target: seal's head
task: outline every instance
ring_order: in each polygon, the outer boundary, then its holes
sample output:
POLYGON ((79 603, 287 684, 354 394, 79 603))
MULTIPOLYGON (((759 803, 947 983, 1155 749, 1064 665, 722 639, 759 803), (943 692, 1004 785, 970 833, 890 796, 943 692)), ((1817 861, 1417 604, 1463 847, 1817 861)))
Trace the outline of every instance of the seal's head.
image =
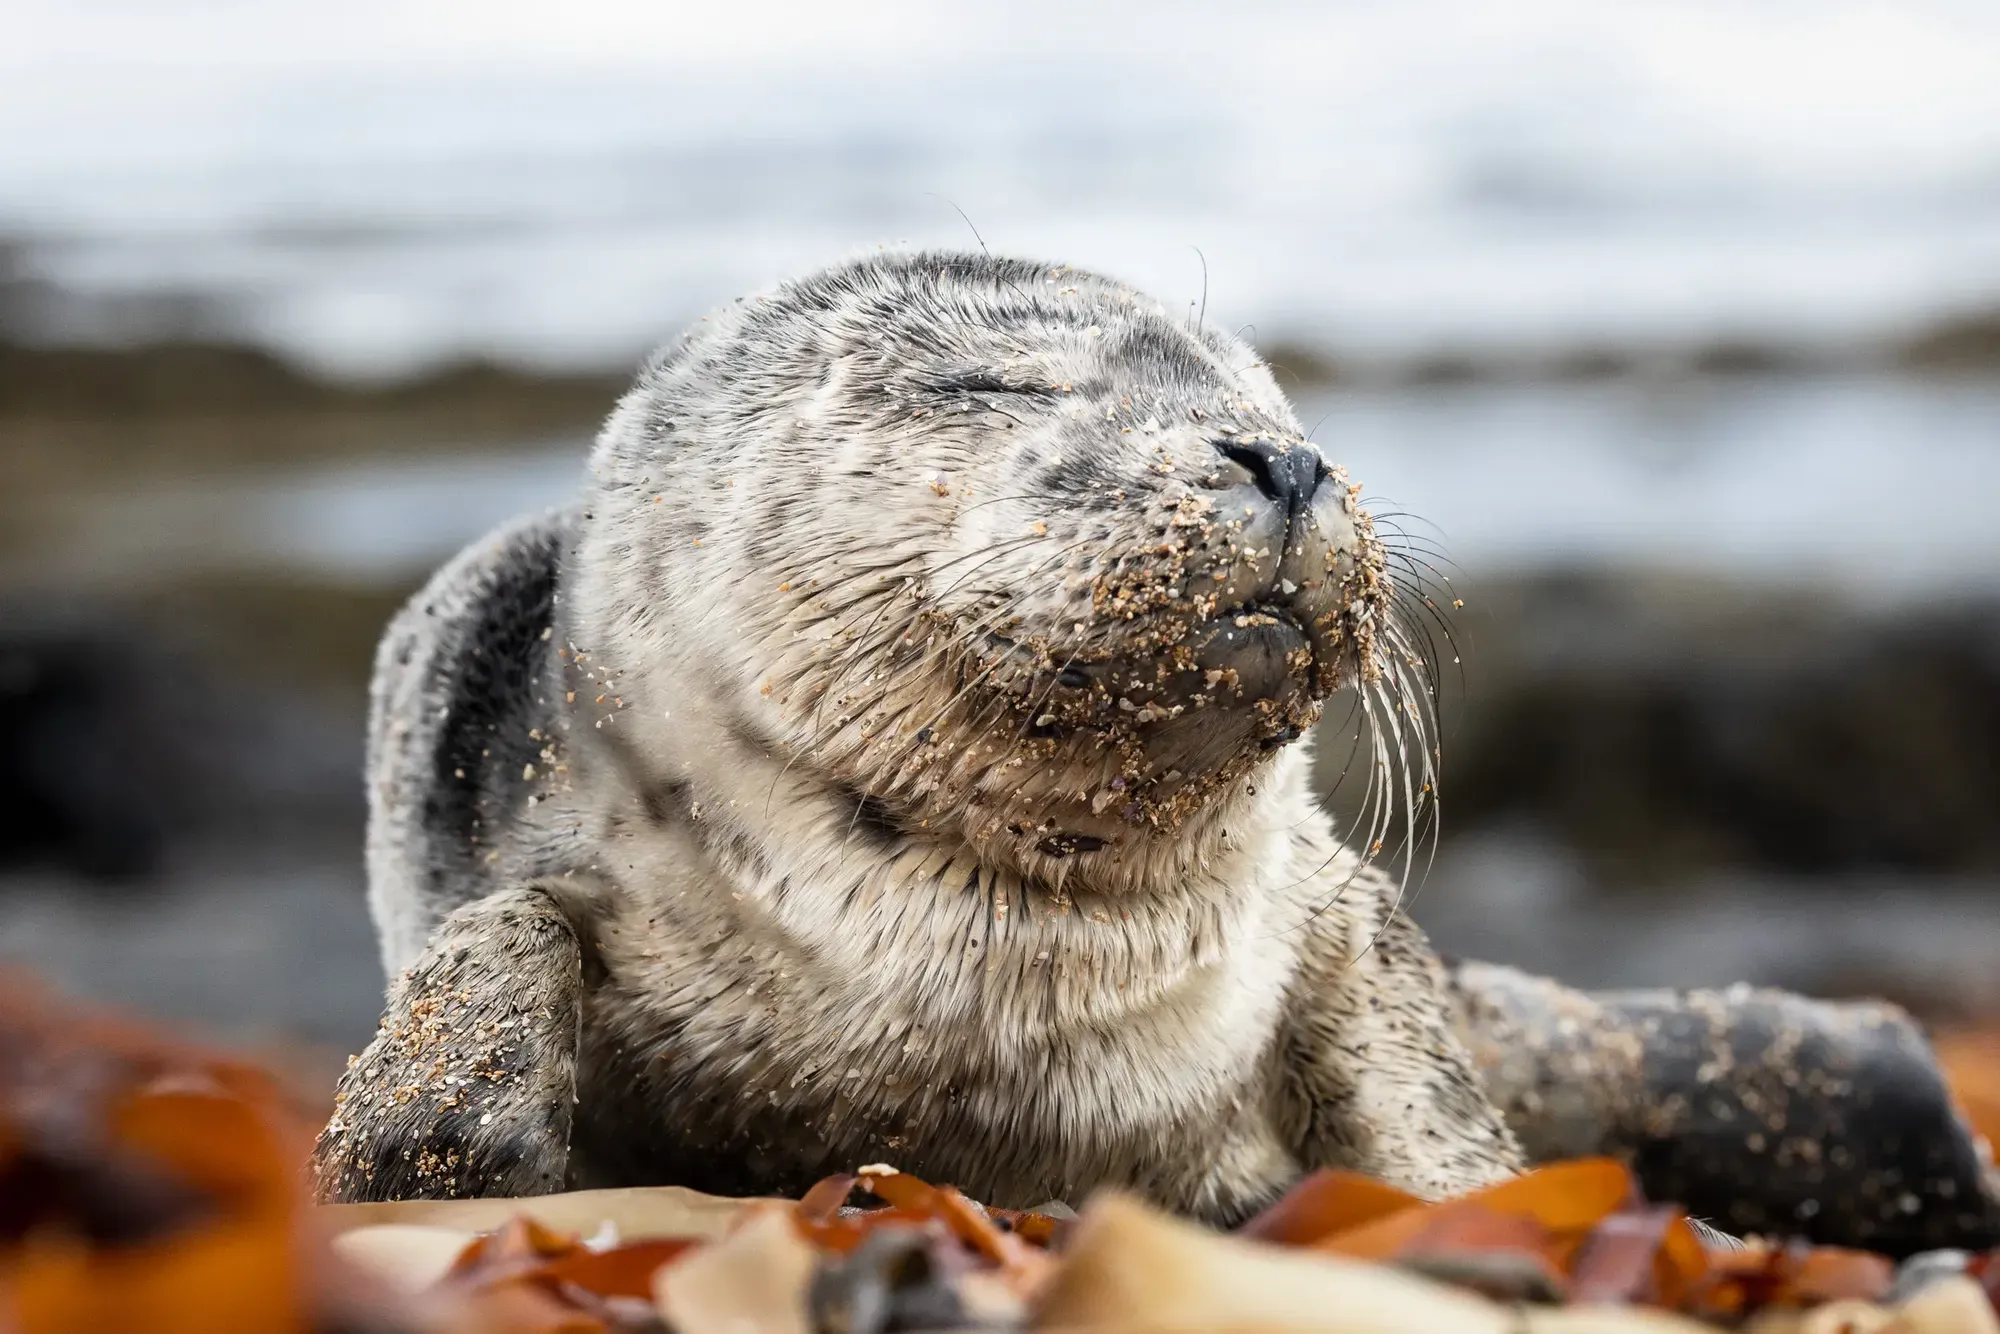
POLYGON ((964 837, 989 858, 1037 874, 1131 888, 1187 858, 1255 792, 1256 770, 1307 729, 1336 688, 1404 679, 1383 632, 1391 605, 1383 547, 1344 472, 1308 441, 1268 370, 1239 339, 1197 326, 1121 283, 1061 265, 921 252, 853 261, 726 309, 658 357, 607 427, 596 458, 601 579, 582 610, 600 636, 627 640, 617 671, 673 678, 659 704, 699 709, 795 772, 842 784, 897 827, 964 837), (631 660, 647 650, 671 654, 671 670, 631 660))

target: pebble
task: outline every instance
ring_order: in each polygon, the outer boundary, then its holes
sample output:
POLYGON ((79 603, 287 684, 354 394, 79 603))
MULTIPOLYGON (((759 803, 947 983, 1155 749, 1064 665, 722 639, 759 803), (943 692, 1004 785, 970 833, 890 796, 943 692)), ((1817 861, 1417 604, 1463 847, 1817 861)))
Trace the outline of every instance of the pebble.
POLYGON ((1942 1279, 1959 1276, 1964 1273, 1971 1257, 1968 1251, 1954 1249, 1939 1249, 1914 1254, 1903 1261, 1896 1271, 1891 1287, 1885 1299, 1886 1304, 1896 1305, 1906 1301, 1942 1279))

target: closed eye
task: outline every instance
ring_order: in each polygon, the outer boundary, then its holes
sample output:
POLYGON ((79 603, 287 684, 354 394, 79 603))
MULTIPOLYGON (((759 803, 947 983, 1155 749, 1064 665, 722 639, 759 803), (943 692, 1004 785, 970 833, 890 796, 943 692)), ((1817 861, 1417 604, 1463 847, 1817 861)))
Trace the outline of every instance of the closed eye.
POLYGON ((979 394, 1024 396, 1051 399, 1057 392, 1054 387, 1029 380, 1008 380, 1000 373, 989 370, 972 369, 929 378, 923 386, 930 392, 945 396, 958 396, 979 394))

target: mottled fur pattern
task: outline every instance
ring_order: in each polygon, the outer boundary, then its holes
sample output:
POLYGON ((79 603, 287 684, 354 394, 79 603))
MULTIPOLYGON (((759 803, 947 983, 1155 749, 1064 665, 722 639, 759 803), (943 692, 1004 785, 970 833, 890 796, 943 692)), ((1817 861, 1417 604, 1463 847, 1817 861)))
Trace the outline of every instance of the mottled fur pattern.
POLYGON ((1337 686, 1359 691, 1392 743, 1376 773, 1407 809, 1428 769, 1411 685, 1422 666, 1397 634, 1383 551, 1344 476, 1309 445, 1267 370, 1240 340, 1188 325, 1129 288, 1073 268, 919 253, 859 259, 719 312, 650 363, 602 431, 580 505, 503 531, 444 570, 392 625, 378 663, 371 748, 370 896, 394 988, 383 1030, 350 1071, 318 1155, 323 1193, 344 1199, 665 1180, 730 1192, 797 1190, 822 1173, 883 1159, 1014 1206, 1118 1184, 1213 1221, 1241 1218, 1312 1166, 1350 1165, 1432 1197, 1507 1176, 1521 1157, 1470 1064, 1438 966, 1387 877, 1340 843, 1310 790, 1303 732, 1337 686), (477 1078, 495 1054, 539 1070, 534 1080, 477 1078), (453 1015, 438 1042, 411 1044, 411 1015, 453 1015), (556 1094, 573 1069, 574 1115, 556 1094))

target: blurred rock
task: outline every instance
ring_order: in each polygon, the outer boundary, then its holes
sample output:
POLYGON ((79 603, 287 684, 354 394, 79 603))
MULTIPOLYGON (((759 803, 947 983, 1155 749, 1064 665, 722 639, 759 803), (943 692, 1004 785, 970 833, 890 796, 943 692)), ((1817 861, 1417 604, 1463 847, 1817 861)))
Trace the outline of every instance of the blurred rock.
POLYGON ((158 712, 144 696, 156 682, 134 659, 86 632, 39 630, 10 622, 0 633, 0 733, 9 740, 0 750, 0 867, 49 859, 101 880, 126 880, 155 871, 160 861, 177 788, 170 778, 158 712))
POLYGON ((1968 313, 1939 323, 1910 339, 1899 351, 1899 361, 1906 367, 1916 370, 1958 372, 1981 370, 1989 372, 2000 371, 2000 311, 1988 310, 1968 313))
POLYGON ((2000 372, 2000 311, 1976 310, 1944 318, 1901 335, 1874 334, 1838 341, 1719 333, 1674 340, 1584 342, 1538 346, 1504 342, 1440 345, 1394 354, 1334 354, 1317 345, 1277 338, 1260 350, 1286 388, 1335 384, 1439 387, 1503 383, 1551 383, 1627 379, 1667 382, 1700 378, 1837 374, 1883 369, 1921 375, 2000 372))
POLYGON ((1461 729, 1446 744, 1445 807, 1453 832, 1524 820, 1578 850, 1604 883, 1654 884, 1717 867, 1767 869, 1801 874, 1890 870, 1924 874, 2000 872, 2000 606, 1977 603, 1872 613, 1734 593, 1705 598, 1698 588, 1668 593, 1612 578, 1540 580, 1495 597, 1469 668, 1461 729))
POLYGON ((265 349, 238 343, 177 338, 132 348, 30 345, 0 341, 0 414, 137 417, 185 412, 234 413, 286 408, 486 406, 499 402, 583 409, 592 423, 603 415, 630 379, 623 369, 601 375, 550 376, 525 373, 485 362, 464 362, 385 385, 351 384, 311 375, 265 349))
POLYGON ((133 883, 158 873, 176 850, 201 839, 265 843, 313 828, 360 836, 359 739, 302 701, 272 694, 172 646, 128 608, 71 606, 16 597, 0 615, 0 793, 0 869, 42 865, 70 869, 101 883, 133 883))

